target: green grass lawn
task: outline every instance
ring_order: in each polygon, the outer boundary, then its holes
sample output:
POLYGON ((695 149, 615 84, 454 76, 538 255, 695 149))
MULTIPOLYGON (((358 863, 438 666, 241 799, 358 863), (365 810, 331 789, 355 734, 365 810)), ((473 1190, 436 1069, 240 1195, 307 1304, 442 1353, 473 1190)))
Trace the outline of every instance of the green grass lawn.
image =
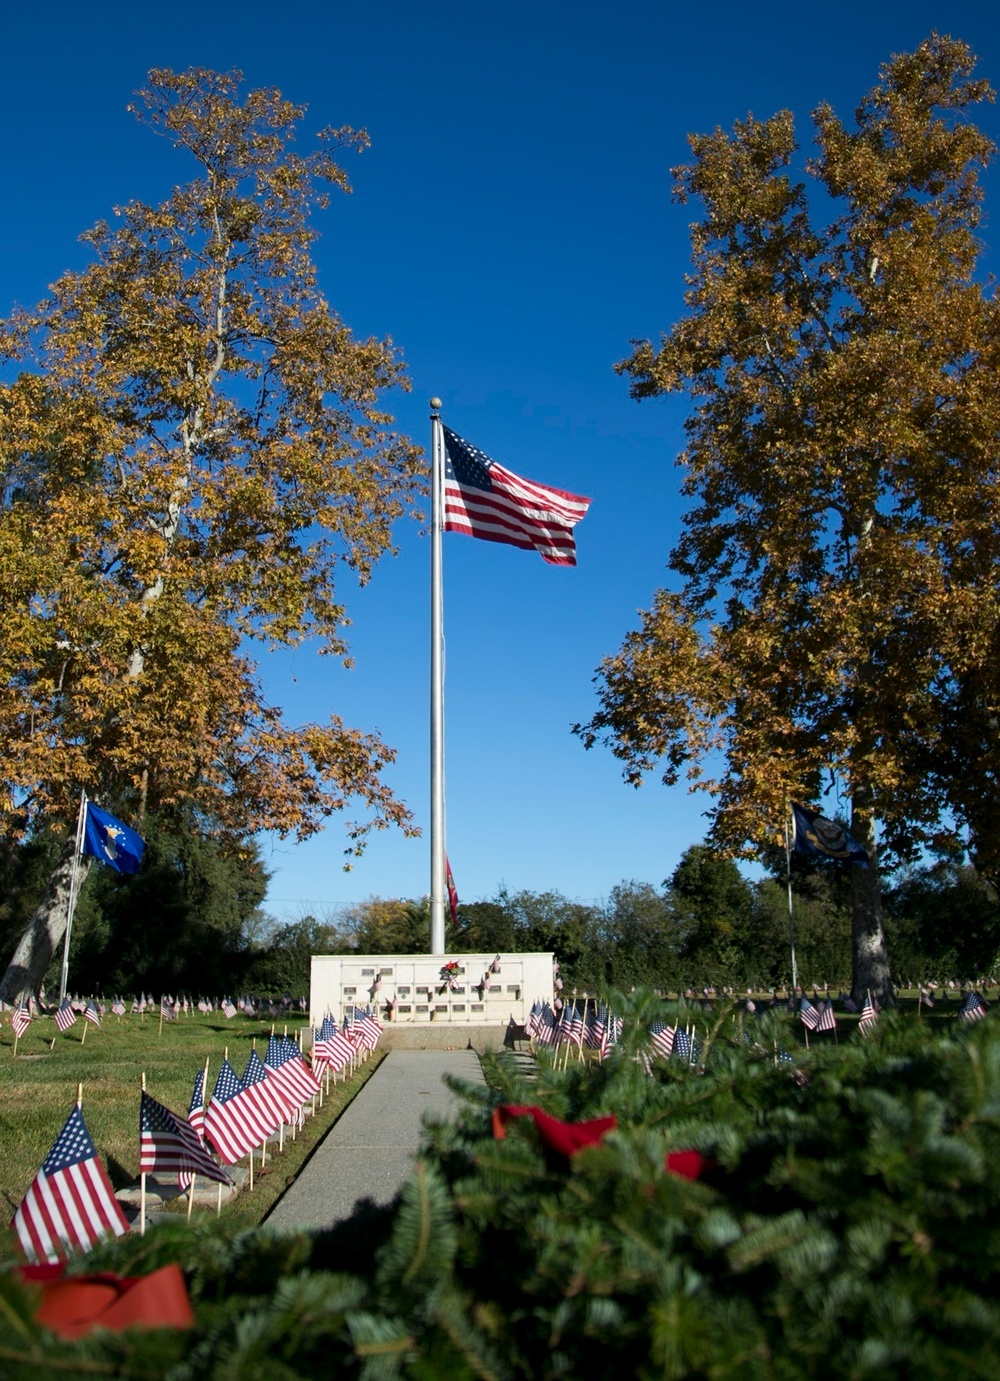
MULTIPOLYGON (((255 1039, 262 1058, 272 1022, 238 1016, 227 1022, 221 1013, 193 1014, 159 1028, 158 1016, 105 1016, 100 1030, 90 1026, 84 1043, 82 1016, 70 1031, 58 1035, 53 1018, 35 1018, 13 1055, 13 1033, 7 1020, 0 1032, 0 1216, 9 1221, 71 1111, 80 1082, 83 1086, 83 1115, 113 1185, 118 1189, 138 1179, 140 1086, 145 1071, 147 1092, 178 1114, 187 1114, 196 1073, 209 1059, 209 1092, 225 1054, 240 1075, 255 1039)), ((285 1150, 268 1161, 263 1174, 255 1170, 254 1194, 243 1192, 222 1209, 240 1227, 261 1221, 332 1123, 379 1064, 379 1051, 345 1083, 332 1084, 322 1106, 292 1142, 286 1131, 285 1150)), ((0 1257, 8 1258, 13 1250, 12 1235, 0 1232, 0 1257)), ((307 1019, 296 1014, 287 1021, 288 1034, 295 1037, 307 1019)))

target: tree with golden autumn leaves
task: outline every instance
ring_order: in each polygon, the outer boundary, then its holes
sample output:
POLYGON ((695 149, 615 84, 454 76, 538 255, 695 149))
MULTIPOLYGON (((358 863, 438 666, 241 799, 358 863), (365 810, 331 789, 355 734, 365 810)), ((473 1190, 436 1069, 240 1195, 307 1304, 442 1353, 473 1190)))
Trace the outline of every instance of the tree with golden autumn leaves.
POLYGON ((679 201, 699 204, 685 317, 656 344, 640 340, 619 367, 639 400, 681 390, 693 400, 681 464, 690 508, 669 564, 677 577, 598 672, 600 709, 579 731, 587 742, 608 741, 634 783, 659 762, 669 784, 686 772, 711 795, 714 840, 744 855, 777 840, 791 798, 827 806, 820 793, 836 781, 872 867, 852 867, 853 994, 891 1000, 891 979, 882 926, 878 869, 966 835, 981 867, 1000 862, 1000 745, 1000 466, 1000 317, 993 289, 979 278, 980 171, 994 150, 969 113, 992 95, 965 44, 934 34, 913 53, 892 58, 848 126, 825 104, 814 113, 815 151, 803 164, 808 183, 792 171, 799 153, 789 112, 691 138, 692 162, 674 171, 679 201))
MULTIPOLYGON (((367 145, 364 131, 324 130, 311 152, 297 152, 293 140, 305 112, 272 90, 241 91, 241 75, 154 70, 131 110, 151 131, 173 144, 195 175, 158 206, 132 202, 84 236, 94 255, 89 268, 62 276, 36 310, 15 312, 0 328, 8 372, 0 390, 0 610, 5 635, 0 646, 0 832, 9 843, 41 828, 71 831, 81 790, 139 827, 146 809, 192 811, 211 828, 236 839, 260 829, 304 837, 356 799, 365 818, 349 830, 356 848, 371 825, 409 825, 409 814, 380 779, 393 751, 376 736, 330 722, 293 727, 264 699, 250 648, 292 646, 309 637, 332 656, 347 657, 341 578, 366 580, 376 559, 391 549, 391 527, 420 483, 419 451, 395 432, 383 395, 408 384, 391 341, 356 339, 321 296, 311 255, 313 211, 326 207, 330 189, 350 190, 338 153, 367 145)), ((72 843, 12 961, 0 990, 8 1001, 38 986, 64 928, 72 843)))

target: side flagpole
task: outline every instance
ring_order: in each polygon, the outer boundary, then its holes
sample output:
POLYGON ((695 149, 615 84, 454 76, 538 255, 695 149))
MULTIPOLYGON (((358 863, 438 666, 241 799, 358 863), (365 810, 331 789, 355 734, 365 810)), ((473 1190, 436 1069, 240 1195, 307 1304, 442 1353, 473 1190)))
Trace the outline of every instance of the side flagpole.
POLYGON ((71 871, 69 894, 67 908, 67 922, 64 941, 64 948, 60 980, 59 1005, 65 999, 68 983, 68 971, 71 934, 78 891, 77 883, 79 858, 82 854, 84 827, 87 801, 86 792, 82 788, 76 830, 75 847, 71 871))
POLYGON ((430 400, 431 440, 431 690, 430 721, 431 797, 430 841, 431 859, 430 900, 430 953, 436 956, 445 955, 445 929, 444 908, 445 886, 444 791, 444 678, 443 655, 443 577, 442 554, 444 465, 443 431, 440 416, 441 400, 435 397, 430 400))
POLYGON ((793 903, 791 861, 791 837, 789 829, 789 807, 786 801, 784 816, 784 823, 786 854, 786 870, 790 942, 793 1000, 797 1000, 797 992, 798 988, 793 913, 793 903))

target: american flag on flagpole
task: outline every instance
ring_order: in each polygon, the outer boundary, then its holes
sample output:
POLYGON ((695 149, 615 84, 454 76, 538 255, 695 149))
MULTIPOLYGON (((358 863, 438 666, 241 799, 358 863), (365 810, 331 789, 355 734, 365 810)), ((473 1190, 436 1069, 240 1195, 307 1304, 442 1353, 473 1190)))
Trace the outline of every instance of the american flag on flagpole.
POLYGON ((31 1019, 29 1010, 27 1006, 23 1004, 13 1014, 11 1020, 15 1035, 19 1040, 27 1029, 31 1019))
POLYGON ((221 1004, 221 1008, 227 1019, 235 1017, 237 1009, 228 997, 224 997, 221 1004))
POLYGON ((86 1252, 104 1237, 126 1233, 128 1226, 84 1121, 80 1107, 76 1105, 14 1216, 13 1225, 25 1253, 31 1260, 57 1263, 73 1251, 86 1252))
POLYGON ((100 1028, 100 1016, 93 999, 88 1001, 84 1014, 85 1019, 100 1028))
POLYGON ((576 554, 573 528, 586 515, 590 499, 528 480, 503 467, 470 443, 443 426, 445 453, 444 498, 444 529, 537 552, 550 564, 575 566, 576 554))

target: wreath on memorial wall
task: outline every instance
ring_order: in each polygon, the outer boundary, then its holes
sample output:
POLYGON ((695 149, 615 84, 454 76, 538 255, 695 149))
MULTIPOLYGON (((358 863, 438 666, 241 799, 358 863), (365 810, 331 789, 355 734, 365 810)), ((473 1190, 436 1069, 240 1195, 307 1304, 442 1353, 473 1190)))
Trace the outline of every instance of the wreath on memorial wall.
POLYGON ((460 970, 460 964, 456 961, 450 961, 443 965, 440 971, 440 977, 442 981, 441 993, 447 988, 453 990, 457 989, 458 983, 457 982, 460 970))

